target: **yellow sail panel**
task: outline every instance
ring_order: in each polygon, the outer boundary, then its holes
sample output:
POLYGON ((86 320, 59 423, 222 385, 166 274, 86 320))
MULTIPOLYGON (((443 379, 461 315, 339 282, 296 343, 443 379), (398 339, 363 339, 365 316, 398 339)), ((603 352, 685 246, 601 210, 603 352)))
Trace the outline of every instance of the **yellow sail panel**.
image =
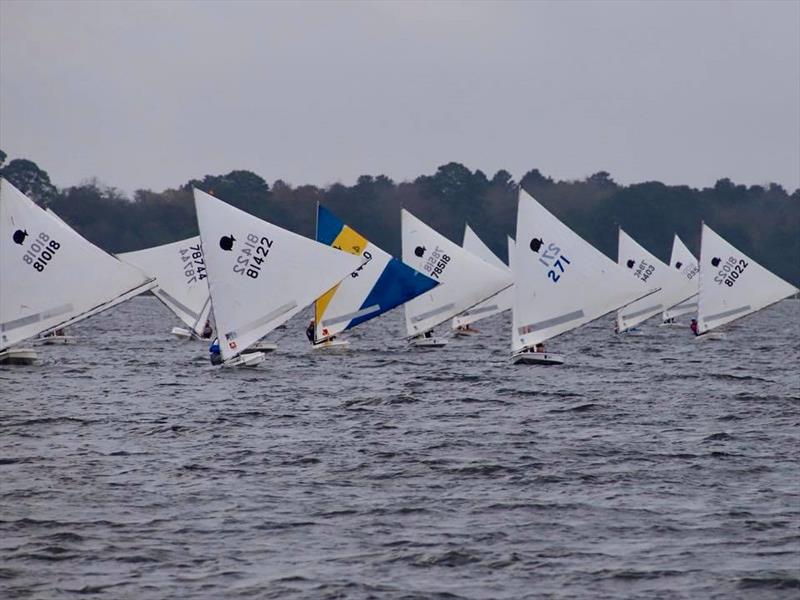
POLYGON ((334 295, 338 287, 338 284, 326 292, 315 301, 315 323, 321 323, 325 311, 330 301, 334 295))
MULTIPOLYGON (((333 247, 348 253, 360 256, 369 242, 362 236, 348 226, 345 225, 332 243, 333 247)), ((337 284, 318 299, 315 304, 315 322, 318 324, 322 322, 323 316, 328 305, 335 294, 339 286, 337 284)))
POLYGON ((333 243, 333 247, 352 254, 361 255, 363 251, 369 243, 365 238, 348 226, 345 225, 333 243))

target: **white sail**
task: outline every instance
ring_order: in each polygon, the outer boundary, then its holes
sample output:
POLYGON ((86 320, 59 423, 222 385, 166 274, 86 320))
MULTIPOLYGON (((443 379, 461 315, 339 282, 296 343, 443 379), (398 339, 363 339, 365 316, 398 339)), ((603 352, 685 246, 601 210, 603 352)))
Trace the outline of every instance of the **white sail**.
MULTIPOLYGON (((454 317, 452 321, 452 330, 467 326, 477 321, 500 313, 510 309, 513 302, 513 285, 512 285, 484 301, 454 317)), ((465 227, 464 240, 461 247, 490 264, 507 272, 511 275, 511 269, 500 258, 499 259, 467 224, 465 227)), ((513 240, 508 237, 509 259, 513 250, 513 240)))
POLYGON ((676 234, 674 238, 670 262, 670 267, 680 274, 689 284, 693 292, 691 296, 685 300, 673 306, 669 307, 663 312, 662 319, 664 322, 673 320, 679 316, 690 313, 696 313, 697 309, 699 285, 699 265, 696 258, 676 234))
POLYGON ((692 282, 650 253, 620 228, 618 246, 618 264, 639 280, 652 287, 661 288, 657 292, 625 306, 617 311, 617 332, 623 332, 638 325, 668 308, 686 300, 696 293, 692 282))
POLYGON ((206 269, 199 235, 180 241, 141 250, 118 254, 118 259, 133 265, 156 278, 158 286, 152 290, 155 296, 197 335, 201 336, 210 311, 210 303, 206 269))
POLYGON ((428 331, 513 284, 509 273, 480 259, 440 234, 404 209, 401 213, 403 262, 442 283, 430 291, 411 300, 405 304, 406 327, 409 336, 415 336, 428 331))
POLYGON ((654 292, 655 288, 639 281, 567 227, 520 187, 515 251, 512 267, 514 275, 514 294, 512 340, 512 351, 518 352, 580 326, 654 292))
POLYGON ((201 239, 207 268, 210 293, 223 361, 234 358, 275 328, 286 321, 361 265, 361 258, 324 245, 264 221, 219 200, 195 188, 194 196, 201 239))
POLYGON ((49 330, 66 326, 98 313, 153 287, 156 282, 136 268, 123 263, 92 244, 56 217, 40 208, 6 180, 0 177, 0 350, 49 330))
POLYGON ((753 313, 796 293, 798 289, 769 271, 757 263, 730 244, 709 227, 703 223, 701 243, 700 278, 698 316, 698 332, 703 333, 753 313))

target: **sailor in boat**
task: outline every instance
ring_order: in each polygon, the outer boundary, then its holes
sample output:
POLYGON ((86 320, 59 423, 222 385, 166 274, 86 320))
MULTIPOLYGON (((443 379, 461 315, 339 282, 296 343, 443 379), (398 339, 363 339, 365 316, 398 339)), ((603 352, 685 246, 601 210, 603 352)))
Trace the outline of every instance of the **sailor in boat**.
POLYGON ((696 319, 692 319, 691 321, 690 328, 692 332, 695 336, 699 335, 698 327, 698 323, 696 319))
POLYGON ((210 357, 210 361, 212 365, 218 365, 222 364, 223 360, 222 360, 218 338, 215 338, 209 348, 210 357))
POLYGON ((306 330, 306 335, 309 341, 313 346, 314 342, 315 324, 314 319, 311 319, 308 326, 306 330))
POLYGON ((469 334, 473 333, 477 333, 480 331, 476 328, 473 328, 470 323, 466 325, 459 325, 456 329, 457 332, 463 332, 469 334))
POLYGON ((210 320, 207 319, 202 332, 202 339, 210 339, 213 333, 213 329, 211 325, 210 320))
MULTIPOLYGON (((321 341, 315 341, 315 320, 311 319, 308 326, 306 330, 306 335, 310 343, 314 346, 320 345, 335 340, 337 336, 332 336, 328 337, 321 341)), ((327 334, 327 329, 323 329, 323 335, 327 334)))
POLYGON ((45 339, 50 337, 54 337, 59 336, 61 337, 65 336, 65 329, 61 328, 48 332, 46 332, 40 335, 40 338, 45 339))

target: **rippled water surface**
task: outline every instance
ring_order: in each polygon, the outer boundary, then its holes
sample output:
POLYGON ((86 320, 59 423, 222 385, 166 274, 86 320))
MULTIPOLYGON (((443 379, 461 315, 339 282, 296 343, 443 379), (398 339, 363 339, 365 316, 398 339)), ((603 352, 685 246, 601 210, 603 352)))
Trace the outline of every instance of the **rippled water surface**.
POLYGON ((40 365, 0 369, 0 597, 201 598, 797 598, 800 594, 800 374, 800 301, 785 301, 730 328, 724 341, 696 343, 683 328, 643 327, 643 336, 614 337, 608 318, 551 342, 549 349, 567 354, 564 367, 513 367, 508 364, 508 315, 480 324, 484 334, 432 351, 407 351, 400 339, 403 315, 399 310, 354 330, 346 353, 312 353, 304 342, 304 320, 298 317, 271 337, 281 349, 255 370, 215 369, 208 364, 205 344, 174 342, 167 333, 176 322, 154 298, 141 297, 74 327, 77 345, 40 348, 40 365))

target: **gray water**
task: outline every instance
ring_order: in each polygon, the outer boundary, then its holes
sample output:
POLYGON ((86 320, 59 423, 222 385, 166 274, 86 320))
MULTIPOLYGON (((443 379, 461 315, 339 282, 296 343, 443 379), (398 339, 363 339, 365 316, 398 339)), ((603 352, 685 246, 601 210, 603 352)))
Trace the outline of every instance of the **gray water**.
POLYGON ((696 343, 684 329, 643 326, 644 337, 614 337, 610 318, 554 340, 547 348, 568 355, 563 367, 511 367, 508 363, 508 315, 479 324, 484 334, 432 351, 406 351, 401 340, 402 314, 399 310, 354 330, 347 353, 312 353, 306 346, 302 316, 268 338, 281 348, 257 369, 214 369, 208 364, 205 344, 175 342, 167 333, 176 322, 154 298, 141 297, 72 328, 78 345, 41 348, 37 367, 0 367, 0 598, 387 598, 797 598, 800 594, 800 409, 800 301, 785 301, 730 328, 726 341, 696 343))

